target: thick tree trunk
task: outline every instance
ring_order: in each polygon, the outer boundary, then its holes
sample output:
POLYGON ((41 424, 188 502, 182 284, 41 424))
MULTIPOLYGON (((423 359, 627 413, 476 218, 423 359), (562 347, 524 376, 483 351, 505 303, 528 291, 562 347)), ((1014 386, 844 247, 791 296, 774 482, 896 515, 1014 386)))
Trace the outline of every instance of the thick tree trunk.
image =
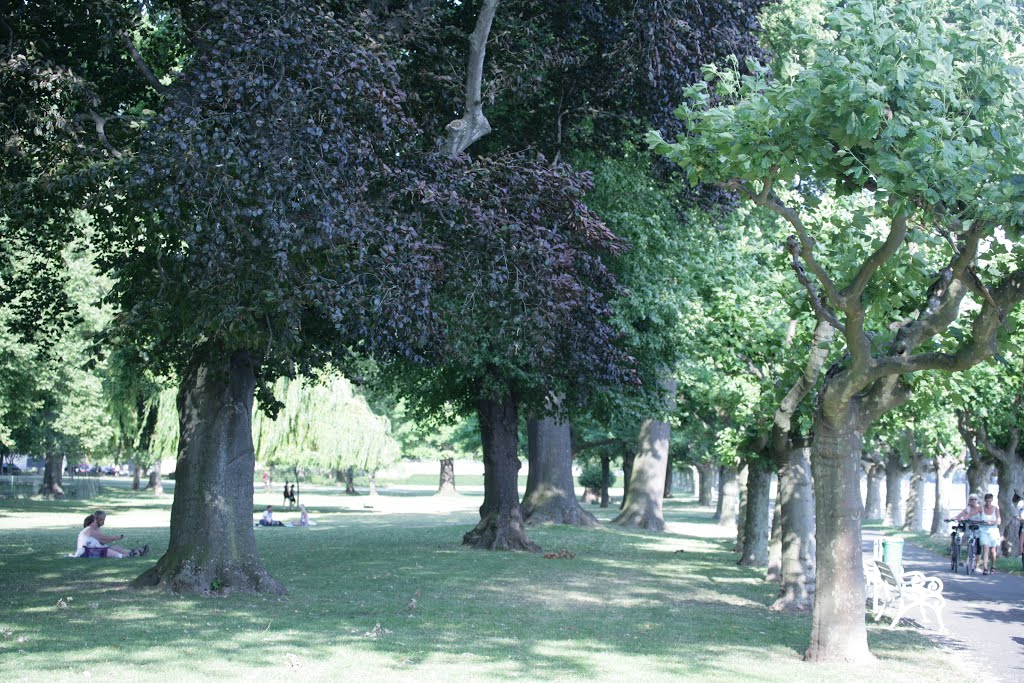
POLYGON ((967 494, 976 493, 983 496, 988 490, 988 485, 991 480, 994 465, 990 462, 984 460, 979 457, 971 457, 966 470, 967 486, 967 494))
POLYGON ((149 477, 146 489, 151 490, 156 495, 163 495, 163 489, 161 472, 162 460, 157 460, 152 466, 149 473, 149 477))
POLYGON ((453 495, 457 494, 455 483, 454 466, 454 459, 450 457, 440 459, 439 486, 435 495, 453 495))
POLYGON ((765 581, 772 583, 781 583, 782 555, 782 541, 783 535, 781 505, 782 499, 781 479, 777 484, 777 491, 772 518, 771 531, 769 542, 769 555, 765 581))
POLYGON ((720 497, 719 502, 720 512, 718 523, 722 526, 733 527, 737 524, 739 491, 738 472, 736 466, 724 466, 720 473, 720 497))
POLYGON ((65 494, 62 485, 64 454, 58 454, 48 453, 45 457, 45 461, 43 479, 41 490, 41 494, 47 497, 63 498, 65 494))
POLYGON ((594 528, 598 526, 597 518, 582 508, 576 498, 572 470, 572 448, 569 422, 548 417, 543 419, 529 418, 527 425, 529 470, 526 489, 521 506, 521 513, 525 523, 532 526, 547 523, 560 524, 594 528))
POLYGON ((866 466, 865 471, 866 477, 865 512, 865 519, 869 521, 882 521, 884 516, 881 494, 881 483, 885 472, 884 468, 881 464, 875 463, 866 466))
POLYGON ((767 462, 755 459, 748 463, 746 506, 744 525, 742 555, 737 564, 747 566, 767 566, 768 560, 770 486, 773 473, 767 462))
POLYGON ((781 588, 779 597, 772 606, 773 610, 792 611, 806 611, 812 607, 816 583, 815 499, 813 482, 811 474, 810 449, 805 445, 794 446, 790 441, 784 452, 779 474, 779 494, 783 533, 781 555, 781 588))
POLYGON ((835 421, 830 420, 819 410, 815 417, 812 465, 816 506, 817 578, 810 644, 805 654, 805 661, 862 663, 874 661, 867 644, 865 620, 865 591, 863 574, 861 525, 863 510, 859 487, 864 432, 866 427, 856 417, 853 406, 848 403, 845 413, 835 421))
POLYGON ((182 378, 177 397, 180 433, 174 497, 171 514, 169 547, 158 563, 135 580, 135 586, 163 586, 182 593, 221 593, 237 591, 285 592, 283 586, 268 573, 258 555, 253 528, 253 475, 255 460, 251 428, 251 419, 255 385, 255 370, 248 352, 236 351, 219 364, 193 365, 182 378))
POLYGON ((709 508, 713 502, 714 476, 715 466, 710 463, 703 463, 697 464, 698 478, 698 504, 709 508))
POLYGON ((345 495, 359 495, 354 485, 354 467, 348 467, 345 471, 345 495))
POLYGON ((927 474, 926 460, 917 450, 915 445, 911 450, 910 465, 910 484, 906 518, 902 528, 911 531, 925 531, 925 512, 924 508, 925 490, 925 482, 927 474))
POLYGON ((602 482, 600 494, 600 508, 608 508, 610 503, 610 498, 609 491, 611 479, 610 460, 610 456, 606 454, 601 455, 602 478, 602 482))
POLYGON ((141 472, 142 468, 137 461, 132 463, 134 469, 133 474, 133 479, 131 487, 133 491, 139 491, 141 484, 141 472))
POLYGON ((902 462, 902 453, 890 453, 885 460, 885 470, 886 488, 884 525, 892 527, 902 527, 904 523, 904 513, 902 485, 906 468, 902 462))
MULTIPOLYGON (((670 426, 666 421, 650 419, 645 421, 641 427, 637 454, 632 469, 631 479, 622 511, 613 521, 614 524, 657 531, 664 531, 663 500, 667 460, 669 456, 670 426)), ((665 384, 670 396, 674 394, 676 383, 672 381, 665 384)))
POLYGON ((1010 556, 1014 557, 1020 552, 1018 531, 1019 523, 1016 517, 1016 509, 1012 501, 1014 490, 1024 493, 1024 459, 1015 453, 1009 453, 1007 459, 999 459, 996 464, 998 487, 998 504, 1000 512, 1001 525, 1000 529, 1004 537, 1009 543, 1010 556))
POLYGON ((481 399, 477 403, 484 459, 484 501, 480 508, 481 519, 476 528, 464 535, 463 544, 479 549, 540 551, 540 547, 528 539, 520 510, 518 487, 518 474, 521 464, 518 458, 518 418, 516 401, 510 396, 501 401, 481 399))
POLYGON ((948 455, 939 455, 934 458, 935 470, 935 490, 933 514, 930 532, 931 536, 948 534, 948 528, 944 520, 950 516, 949 503, 953 487, 953 475, 956 469, 956 459, 948 455))

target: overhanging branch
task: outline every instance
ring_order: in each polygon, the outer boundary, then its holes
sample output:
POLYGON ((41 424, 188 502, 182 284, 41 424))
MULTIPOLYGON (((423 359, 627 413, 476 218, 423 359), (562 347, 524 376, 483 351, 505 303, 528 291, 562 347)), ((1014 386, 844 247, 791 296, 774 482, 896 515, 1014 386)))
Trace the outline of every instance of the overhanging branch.
POLYGON ((165 94, 166 88, 159 80, 148 66, 136 46, 130 35, 125 31, 121 31, 120 36, 137 68, 149 84, 160 94, 165 94))
POLYGON ((446 127, 446 150, 449 156, 456 156, 464 151, 477 140, 488 134, 491 130, 490 124, 483 113, 482 104, 481 87, 487 40, 499 0, 484 0, 474 30, 469 39, 470 46, 467 70, 464 112, 462 118, 451 121, 446 127))

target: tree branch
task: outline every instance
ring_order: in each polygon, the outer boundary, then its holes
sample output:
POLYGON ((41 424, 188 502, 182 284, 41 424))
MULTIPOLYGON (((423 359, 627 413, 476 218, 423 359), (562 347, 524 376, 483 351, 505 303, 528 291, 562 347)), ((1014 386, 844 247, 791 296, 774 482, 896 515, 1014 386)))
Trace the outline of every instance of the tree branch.
POLYGON ((112 145, 106 135, 105 130, 105 126, 109 119, 102 116, 95 111, 91 109, 87 112, 89 113, 76 116, 76 120, 89 121, 93 121, 97 135, 103 145, 114 158, 119 159, 124 155, 112 145))
POLYGON ((121 31, 120 36, 136 66, 148 83, 161 95, 166 94, 166 87, 159 80, 145 62, 142 56, 139 52, 131 37, 127 31, 121 31))
POLYGON ((477 140, 488 134, 491 130, 490 125, 483 113, 482 106, 481 86, 486 45, 492 22, 499 0, 484 0, 477 21, 475 29, 469 38, 470 46, 466 80, 465 109, 462 118, 451 121, 446 127, 447 136, 445 148, 450 157, 456 156, 464 151, 477 140))
POLYGON ((799 281, 808 292, 810 302, 818 320, 827 323, 845 335, 845 327, 834 314, 823 302, 819 296, 813 284, 807 276, 805 270, 800 262, 799 257, 801 250, 801 246, 797 237, 791 234, 786 243, 786 249, 791 255, 791 265, 799 281))
POLYGON ((814 386, 829 352, 829 347, 834 337, 835 327, 825 321, 819 321, 815 329, 807 362, 801 375, 783 399, 775 412, 773 419, 774 425, 786 434, 790 432, 792 418, 799 404, 814 386))

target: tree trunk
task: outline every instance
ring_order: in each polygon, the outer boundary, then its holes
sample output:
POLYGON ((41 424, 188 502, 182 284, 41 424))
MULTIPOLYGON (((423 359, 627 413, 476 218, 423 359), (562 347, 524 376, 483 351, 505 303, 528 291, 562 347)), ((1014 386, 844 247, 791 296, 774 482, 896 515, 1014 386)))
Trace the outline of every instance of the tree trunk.
POLYGON ((869 521, 882 521, 884 516, 881 495, 881 482, 885 471, 883 465, 876 463, 866 465, 865 519, 869 521))
POLYGON ((927 473, 926 460, 918 451, 915 444, 911 442, 910 459, 910 484, 906 518, 903 525, 903 530, 916 531, 925 531, 925 513, 924 509, 925 487, 925 481, 927 473))
POLYGON ((994 466, 991 462, 988 462, 979 457, 971 457, 966 470, 967 484, 967 493, 968 497, 972 493, 977 493, 982 496, 987 492, 992 473, 994 466))
POLYGON ((141 482, 141 467, 137 461, 132 463, 134 471, 133 472, 132 490, 137 492, 140 488, 141 482))
POLYGON ((956 459, 951 456, 941 454, 934 457, 935 469, 935 496, 932 521, 930 532, 931 536, 940 535, 947 535, 948 529, 944 520, 949 517, 948 502, 951 496, 953 483, 952 478, 957 466, 956 459))
MULTIPOLYGON (((783 536, 781 544, 781 588, 779 597, 772 606, 772 610, 791 611, 806 611, 812 607, 816 585, 815 497, 811 469, 810 448, 803 444, 795 445, 789 440, 782 455, 779 476, 779 498, 781 510, 783 536)), ((857 493, 859 501, 859 472, 857 478, 857 493)))
POLYGON ((345 471, 342 469, 335 469, 334 474, 336 485, 342 485, 346 480, 345 471))
POLYGON ((738 478, 738 472, 736 466, 724 466, 720 473, 720 481, 721 481, 719 502, 720 512, 718 523, 722 526, 733 527, 737 524, 739 491, 738 478))
POLYGON ((745 463, 740 466, 737 478, 738 496, 738 510, 736 522, 736 543, 734 551, 742 554, 743 552, 746 515, 747 483, 749 470, 748 465, 745 463))
MULTIPOLYGON (((623 511, 611 522, 620 525, 658 531, 664 531, 663 500, 667 467, 666 462, 669 456, 670 426, 666 421, 648 419, 641 426, 638 452, 632 467, 631 480, 624 499, 623 511)), ((664 384, 669 396, 674 395, 676 383, 672 380, 664 384)))
POLYGON ((476 528, 464 535, 463 544, 479 549, 540 551, 540 547, 528 539, 519 504, 518 475, 521 464, 518 458, 518 423, 517 404, 514 398, 508 396, 502 401, 479 399, 477 405, 484 459, 484 500, 480 508, 481 519, 476 528))
POLYGON ((346 485, 345 494, 348 495, 359 495, 354 485, 354 467, 349 467, 345 469, 345 487, 346 485))
POLYGON ((667 457, 666 462, 665 483, 663 495, 663 499, 667 499, 672 498, 673 490, 673 471, 671 457, 667 457))
POLYGON ((902 489, 902 484, 906 468, 902 462, 902 455, 898 453, 890 453, 885 460, 886 493, 885 500, 885 513, 883 524, 890 527, 902 527, 904 523, 904 511, 902 489))
POLYGON ((782 541, 783 535, 781 505, 782 498, 781 479, 777 484, 777 491, 772 518, 771 533, 769 540, 769 557, 765 580, 771 583, 781 583, 782 553, 782 541))
POLYGON ((634 463, 636 455, 634 449, 627 444, 624 444, 623 463, 623 495, 620 504, 620 510, 625 508, 627 497, 632 481, 634 463))
POLYGON ((602 477, 602 483, 600 495, 600 508, 608 508, 610 503, 610 498, 609 491, 611 478, 610 463, 610 456, 606 454, 601 455, 602 477))
POLYGON ((569 422, 548 417, 543 419, 531 418, 527 421, 529 470, 526 489, 521 506, 521 513, 525 523, 532 526, 547 523, 560 524, 594 528, 598 526, 597 518, 582 508, 576 498, 572 470, 572 448, 569 422))
POLYGON ((683 468, 680 471, 680 486, 683 492, 688 495, 696 495, 696 485, 695 468, 690 464, 684 464, 683 468))
POLYGON ((63 465, 64 458, 63 454, 48 453, 45 457, 45 461, 43 479, 41 490, 41 494, 47 497, 63 498, 65 494, 62 487, 63 465))
POLYGON ((152 489, 154 495, 162 495, 164 491, 163 491, 161 471, 162 464, 161 460, 157 460, 150 469, 148 482, 146 488, 148 490, 152 489))
POLYGON ((1018 531, 1019 523, 1016 517, 1016 509, 1012 501, 1014 490, 1024 492, 1024 459, 1015 453, 1009 453, 1007 458, 997 460, 996 465, 998 488, 998 502, 1001 524, 1000 530, 1004 538, 1009 542, 1010 556, 1014 557, 1020 552, 1018 531))
POLYGON ((864 432, 866 428, 856 416, 853 401, 847 401, 845 408, 836 420, 830 420, 820 407, 815 416, 812 452, 812 469, 815 495, 817 582, 812 615, 812 630, 810 644, 805 654, 805 661, 866 663, 874 660, 868 647, 865 622, 865 596, 861 526, 863 510, 859 487, 864 432))
POLYGON ((714 464, 703 462, 697 465, 698 477, 698 504, 706 507, 710 507, 713 501, 714 469, 714 464))
POLYGON ((180 433, 174 497, 171 514, 169 548, 155 565, 134 581, 135 586, 163 586, 182 593, 222 593, 234 591, 284 593, 284 587, 268 573, 258 555, 253 528, 253 476, 255 457, 252 439, 251 419, 255 385, 255 368, 248 352, 236 351, 219 364, 193 364, 182 378, 177 398, 180 433))
POLYGON ((457 495, 455 483, 454 466, 454 459, 450 457, 440 459, 439 487, 435 495, 457 495))
POLYGON ((744 524, 742 555, 737 564, 745 566, 766 566, 768 562, 768 553, 770 488, 772 472, 767 462, 759 459, 753 459, 748 464, 746 504, 744 524))
POLYGON ((721 465, 718 468, 717 479, 716 511, 713 516, 713 521, 720 522, 723 514, 723 507, 725 500, 724 490, 726 485, 726 477, 725 466, 721 465))
POLYGON ((369 493, 370 496, 378 496, 376 481, 376 470, 371 470, 368 475, 368 479, 369 493))

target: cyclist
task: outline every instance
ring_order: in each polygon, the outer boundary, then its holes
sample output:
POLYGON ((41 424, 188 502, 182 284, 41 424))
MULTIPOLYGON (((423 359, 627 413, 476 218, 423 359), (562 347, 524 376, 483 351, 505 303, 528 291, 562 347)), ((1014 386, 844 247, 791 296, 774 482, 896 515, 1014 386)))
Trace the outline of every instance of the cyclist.
POLYGON ((983 574, 987 575, 995 572, 996 553, 1001 541, 1000 527, 1001 523, 999 510, 997 506, 993 505, 993 496, 990 492, 984 495, 984 504, 982 508, 982 525, 980 536, 980 540, 982 547, 982 560, 983 574))
POLYGON ((980 496, 976 493, 971 493, 968 498, 967 507, 958 514, 953 519, 959 521, 965 520, 973 522, 980 522, 982 517, 982 511, 980 503, 980 496))
MULTIPOLYGON (((980 496, 976 493, 971 493, 968 498, 967 507, 954 517, 945 521, 952 522, 962 522, 968 544, 966 552, 968 553, 966 566, 968 575, 974 572, 974 555, 972 551, 977 549, 977 538, 972 530, 968 530, 968 525, 976 529, 981 522, 982 512, 980 504, 980 496)), ((953 570, 956 571, 959 564, 959 548, 952 548, 954 563, 953 570)), ((952 536, 955 544, 960 538, 955 530, 952 536)))

